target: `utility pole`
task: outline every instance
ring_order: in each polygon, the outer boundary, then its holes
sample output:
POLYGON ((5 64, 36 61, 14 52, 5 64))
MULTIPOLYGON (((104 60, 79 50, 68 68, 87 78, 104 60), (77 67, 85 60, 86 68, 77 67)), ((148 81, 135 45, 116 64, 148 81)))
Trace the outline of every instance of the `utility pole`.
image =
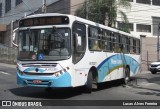
POLYGON ((85 14, 86 18, 87 20, 88 18, 88 3, 87 2, 89 1, 85 0, 85 12, 86 16, 85 14))
POLYGON ((159 44, 160 46, 159 41, 160 27, 160 22, 158 25, 158 30, 157 43, 157 61, 159 61, 159 44))
POLYGON ((12 45, 13 39, 13 25, 14 21, 12 19, 11 24, 11 41, 10 46, 13 47, 13 43, 12 45))
POLYGON ((43 2, 42 13, 46 13, 47 12, 46 1, 47 0, 43 0, 43 2))

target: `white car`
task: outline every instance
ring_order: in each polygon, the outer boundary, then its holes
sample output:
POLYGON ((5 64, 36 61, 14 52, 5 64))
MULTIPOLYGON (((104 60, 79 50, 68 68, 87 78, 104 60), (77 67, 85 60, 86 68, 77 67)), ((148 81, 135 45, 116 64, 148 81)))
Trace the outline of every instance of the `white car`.
POLYGON ((160 72, 160 62, 152 62, 149 66, 149 70, 150 70, 152 74, 157 74, 155 73, 160 72))

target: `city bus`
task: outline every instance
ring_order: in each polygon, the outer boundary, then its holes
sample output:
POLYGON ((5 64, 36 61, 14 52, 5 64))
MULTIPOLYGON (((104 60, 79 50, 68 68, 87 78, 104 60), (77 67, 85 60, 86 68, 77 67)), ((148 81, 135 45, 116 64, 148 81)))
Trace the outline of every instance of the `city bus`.
POLYGON ((44 14, 39 14, 31 15, 21 19, 19 22, 19 25, 17 33, 18 35, 18 41, 17 45, 18 49, 17 64, 17 85, 28 86, 43 87, 47 89, 55 88, 59 88, 76 87, 83 86, 86 92, 91 93, 93 88, 98 88, 98 84, 113 80, 122 79, 126 83, 128 82, 130 77, 138 73, 140 64, 140 38, 113 28, 90 21, 82 18, 71 15, 55 13, 48 13, 44 14))

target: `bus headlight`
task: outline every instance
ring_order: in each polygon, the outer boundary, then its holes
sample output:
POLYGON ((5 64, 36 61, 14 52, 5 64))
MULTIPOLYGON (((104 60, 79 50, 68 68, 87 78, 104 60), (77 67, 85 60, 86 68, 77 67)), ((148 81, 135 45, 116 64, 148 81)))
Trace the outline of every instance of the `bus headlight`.
POLYGON ((18 74, 23 75, 23 72, 19 70, 17 71, 20 73, 18 74))
POLYGON ((59 71, 54 73, 53 75, 57 77, 58 77, 63 74, 63 71, 61 70, 59 71))

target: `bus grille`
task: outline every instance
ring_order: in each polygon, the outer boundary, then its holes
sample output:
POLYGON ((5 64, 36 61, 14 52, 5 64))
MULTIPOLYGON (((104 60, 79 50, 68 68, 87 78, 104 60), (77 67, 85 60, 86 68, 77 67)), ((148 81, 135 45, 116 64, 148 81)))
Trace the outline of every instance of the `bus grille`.
POLYGON ((25 75, 32 75, 35 76, 33 75, 38 76, 51 76, 55 73, 34 73, 24 72, 25 75))
POLYGON ((26 63, 21 65, 24 67, 39 67, 37 68, 41 67, 45 68, 46 67, 56 67, 57 64, 55 63, 26 63))

